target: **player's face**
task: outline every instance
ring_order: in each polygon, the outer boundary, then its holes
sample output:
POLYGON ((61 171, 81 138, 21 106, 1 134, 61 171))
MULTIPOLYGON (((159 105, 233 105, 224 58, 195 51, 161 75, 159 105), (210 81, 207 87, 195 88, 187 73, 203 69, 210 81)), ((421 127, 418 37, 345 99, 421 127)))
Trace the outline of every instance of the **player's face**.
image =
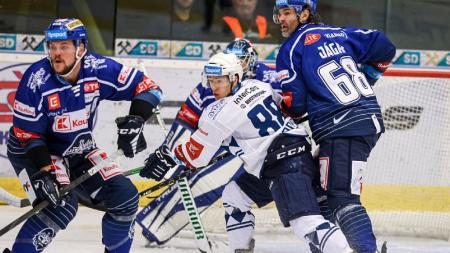
POLYGON ((258 0, 233 0, 233 6, 236 11, 237 15, 241 18, 250 19, 252 16, 253 18, 253 13, 256 7, 257 1, 258 0))
POLYGON ((299 22, 296 10, 290 7, 288 8, 281 8, 279 11, 277 16, 280 23, 280 27, 282 36, 285 38, 289 37, 296 29, 300 23, 299 22))
POLYGON ((229 80, 228 76, 208 76, 208 81, 211 88, 214 96, 216 100, 222 99, 223 98, 227 96, 231 91, 231 84, 229 80))
POLYGON ((48 46, 49 54, 52 63, 52 67, 54 71, 58 74, 62 75, 66 74, 71 70, 75 63, 76 59, 75 55, 76 51, 76 48, 72 40, 66 40, 64 41, 51 41, 48 46))

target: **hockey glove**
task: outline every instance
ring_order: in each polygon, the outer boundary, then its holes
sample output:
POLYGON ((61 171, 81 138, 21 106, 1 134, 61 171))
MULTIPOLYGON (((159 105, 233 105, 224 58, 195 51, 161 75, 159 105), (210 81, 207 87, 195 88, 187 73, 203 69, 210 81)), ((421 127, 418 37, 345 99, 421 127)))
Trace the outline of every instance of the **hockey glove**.
POLYGON ((172 153, 167 145, 163 144, 163 145, 156 149, 155 152, 149 155, 145 162, 144 168, 140 171, 139 175, 142 177, 153 179, 158 181, 162 180, 167 172, 172 168, 178 164, 177 159, 172 153))
POLYGON ((116 119, 116 123, 118 128, 118 149, 121 149, 126 157, 132 158, 136 154, 143 150, 145 150, 147 146, 143 133, 143 129, 145 121, 142 117, 133 115, 129 115, 125 117, 120 117, 116 119))
POLYGON ((383 74, 387 69, 389 66, 390 62, 381 62, 377 63, 371 63, 361 64, 361 70, 364 74, 370 85, 373 86, 376 82, 383 74))
POLYGON ((36 199, 33 203, 33 206, 39 203, 44 200, 47 200, 51 206, 56 207, 61 204, 61 200, 55 173, 55 170, 46 171, 44 170, 40 170, 32 175, 31 178, 32 186, 34 190, 36 195, 36 199))

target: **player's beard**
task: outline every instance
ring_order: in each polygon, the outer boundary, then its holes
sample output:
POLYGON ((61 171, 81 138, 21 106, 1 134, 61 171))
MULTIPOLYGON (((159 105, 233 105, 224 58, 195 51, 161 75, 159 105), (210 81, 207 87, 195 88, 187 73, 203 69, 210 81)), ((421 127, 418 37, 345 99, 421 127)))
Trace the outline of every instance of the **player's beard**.
POLYGON ((74 66, 76 62, 75 60, 71 65, 67 66, 63 60, 59 58, 56 59, 53 59, 52 62, 53 62, 58 59, 59 60, 65 65, 66 65, 63 69, 62 71, 56 71, 54 67, 54 70, 55 72, 60 75, 65 75, 71 71, 74 66))

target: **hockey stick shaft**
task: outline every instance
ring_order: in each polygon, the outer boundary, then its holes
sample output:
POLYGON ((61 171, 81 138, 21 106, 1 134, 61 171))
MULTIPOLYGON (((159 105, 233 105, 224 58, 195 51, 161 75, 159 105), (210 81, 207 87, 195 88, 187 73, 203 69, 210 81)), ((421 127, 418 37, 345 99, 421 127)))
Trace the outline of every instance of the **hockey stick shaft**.
MULTIPOLYGON (((184 208, 188 215, 189 222, 193 230, 197 247, 198 247, 201 252, 212 252, 211 247, 204 230, 204 227, 201 221, 200 215, 198 212, 194 197, 193 196, 187 178, 188 174, 176 180, 176 183, 180 192, 181 197, 184 208)), ((161 112, 159 106, 157 106, 154 113, 161 128, 165 136, 169 135, 168 134, 161 116, 161 112)))
MULTIPOLYGON (((63 196, 85 181, 92 176, 98 172, 106 165, 111 161, 122 155, 123 153, 120 149, 112 154, 110 159, 103 160, 94 166, 82 175, 60 190, 60 195, 63 196)), ((49 205, 48 201, 44 200, 27 212, 0 230, 0 237, 14 228, 30 217, 36 214, 49 205)))

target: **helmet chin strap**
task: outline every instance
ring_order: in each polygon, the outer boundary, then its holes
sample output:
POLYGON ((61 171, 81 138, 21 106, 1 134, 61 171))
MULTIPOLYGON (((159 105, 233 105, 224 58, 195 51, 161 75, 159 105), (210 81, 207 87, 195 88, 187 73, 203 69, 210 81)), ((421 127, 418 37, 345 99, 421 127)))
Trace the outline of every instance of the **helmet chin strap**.
POLYGON ((80 49, 79 45, 76 50, 75 57, 76 55, 76 61, 75 63, 69 72, 65 74, 61 75, 58 76, 62 76, 60 77, 65 78, 71 75, 74 70, 78 64, 79 64, 81 60, 85 55, 87 52, 86 48, 81 56, 78 56, 80 49))

